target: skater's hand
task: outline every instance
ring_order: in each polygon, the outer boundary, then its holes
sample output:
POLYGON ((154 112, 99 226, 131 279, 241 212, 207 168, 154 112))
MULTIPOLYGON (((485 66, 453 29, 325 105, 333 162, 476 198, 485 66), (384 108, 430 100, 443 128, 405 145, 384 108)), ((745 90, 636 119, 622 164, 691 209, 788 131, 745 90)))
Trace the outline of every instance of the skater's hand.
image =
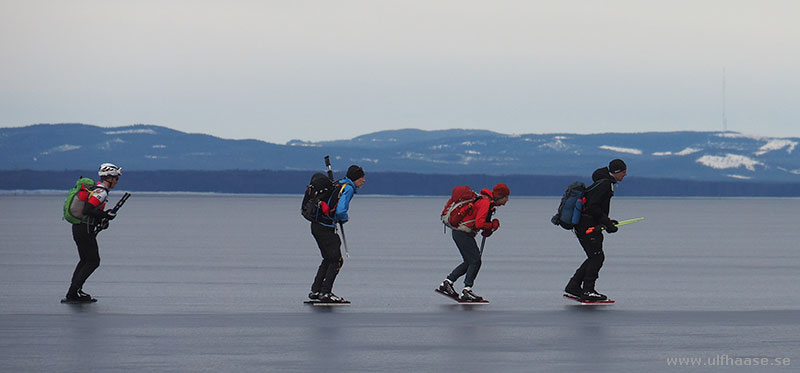
POLYGON ((500 224, 498 218, 497 220, 496 218, 491 221, 492 228, 491 229, 492 231, 496 231, 499 227, 500 224))
POLYGON ((490 237, 492 235, 493 231, 484 229, 483 231, 482 229, 481 235, 484 237, 490 237))
POLYGON ((112 210, 107 210, 106 213, 106 217, 108 220, 112 220, 116 217, 116 213, 112 212, 110 211, 112 210))
POLYGON ((620 223, 616 220, 612 219, 611 220, 612 225, 616 226, 617 225, 620 223))
POLYGON ((605 230, 609 232, 609 233, 613 233, 617 231, 618 229, 615 224, 617 222, 607 217, 602 217, 600 220, 601 225, 605 228, 605 230))

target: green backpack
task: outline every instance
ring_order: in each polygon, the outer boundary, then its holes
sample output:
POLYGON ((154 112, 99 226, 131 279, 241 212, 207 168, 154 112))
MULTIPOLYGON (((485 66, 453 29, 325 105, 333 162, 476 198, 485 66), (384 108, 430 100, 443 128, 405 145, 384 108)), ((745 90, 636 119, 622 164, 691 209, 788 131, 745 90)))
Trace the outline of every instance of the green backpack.
POLYGON ((78 195, 82 190, 86 190, 88 193, 95 189, 95 183, 93 179, 86 177, 80 177, 73 188, 68 193, 64 206, 63 219, 73 224, 80 224, 83 219, 83 208, 86 202, 79 199, 78 195))

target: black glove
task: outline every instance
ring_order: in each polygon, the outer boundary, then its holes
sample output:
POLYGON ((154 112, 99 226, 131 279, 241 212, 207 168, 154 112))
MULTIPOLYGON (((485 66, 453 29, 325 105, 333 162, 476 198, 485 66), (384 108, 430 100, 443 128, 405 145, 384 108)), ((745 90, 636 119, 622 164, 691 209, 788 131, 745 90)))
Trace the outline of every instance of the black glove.
POLYGON ((617 225, 620 223, 616 220, 612 219, 611 218, 611 223, 616 226, 617 225))
POLYGON ((604 218, 602 223, 608 233, 614 233, 618 231, 618 227, 615 225, 617 222, 608 218, 604 218))
POLYGON ((116 217, 116 213, 115 213, 110 210, 106 210, 105 213, 105 218, 108 220, 112 220, 116 217))

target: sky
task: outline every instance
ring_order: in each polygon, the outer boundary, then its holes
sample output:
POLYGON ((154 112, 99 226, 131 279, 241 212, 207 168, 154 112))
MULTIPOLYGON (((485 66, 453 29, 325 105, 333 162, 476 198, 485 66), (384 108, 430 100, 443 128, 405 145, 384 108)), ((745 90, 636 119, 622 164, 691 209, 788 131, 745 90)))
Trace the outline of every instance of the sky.
POLYGON ((205 133, 229 139, 256 139, 276 143, 297 139, 311 141, 346 139, 375 131, 409 128, 432 130, 454 128, 487 129, 507 134, 632 132, 692 130, 717 132, 724 129, 768 137, 800 137, 800 29, 798 1, 681 1, 581 1, 363 0, 355 1, 135 0, 0 0, 0 127, 18 127, 40 123, 84 123, 108 127, 149 123, 192 133, 205 133))

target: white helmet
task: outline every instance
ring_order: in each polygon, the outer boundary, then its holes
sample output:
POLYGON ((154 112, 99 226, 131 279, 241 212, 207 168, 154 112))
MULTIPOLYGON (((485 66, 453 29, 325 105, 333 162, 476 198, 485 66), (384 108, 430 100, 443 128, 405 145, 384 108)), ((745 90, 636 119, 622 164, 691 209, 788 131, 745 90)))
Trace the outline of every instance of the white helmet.
POLYGON ((111 176, 113 177, 122 175, 122 169, 119 167, 111 163, 104 163, 100 165, 98 173, 99 177, 111 176))

